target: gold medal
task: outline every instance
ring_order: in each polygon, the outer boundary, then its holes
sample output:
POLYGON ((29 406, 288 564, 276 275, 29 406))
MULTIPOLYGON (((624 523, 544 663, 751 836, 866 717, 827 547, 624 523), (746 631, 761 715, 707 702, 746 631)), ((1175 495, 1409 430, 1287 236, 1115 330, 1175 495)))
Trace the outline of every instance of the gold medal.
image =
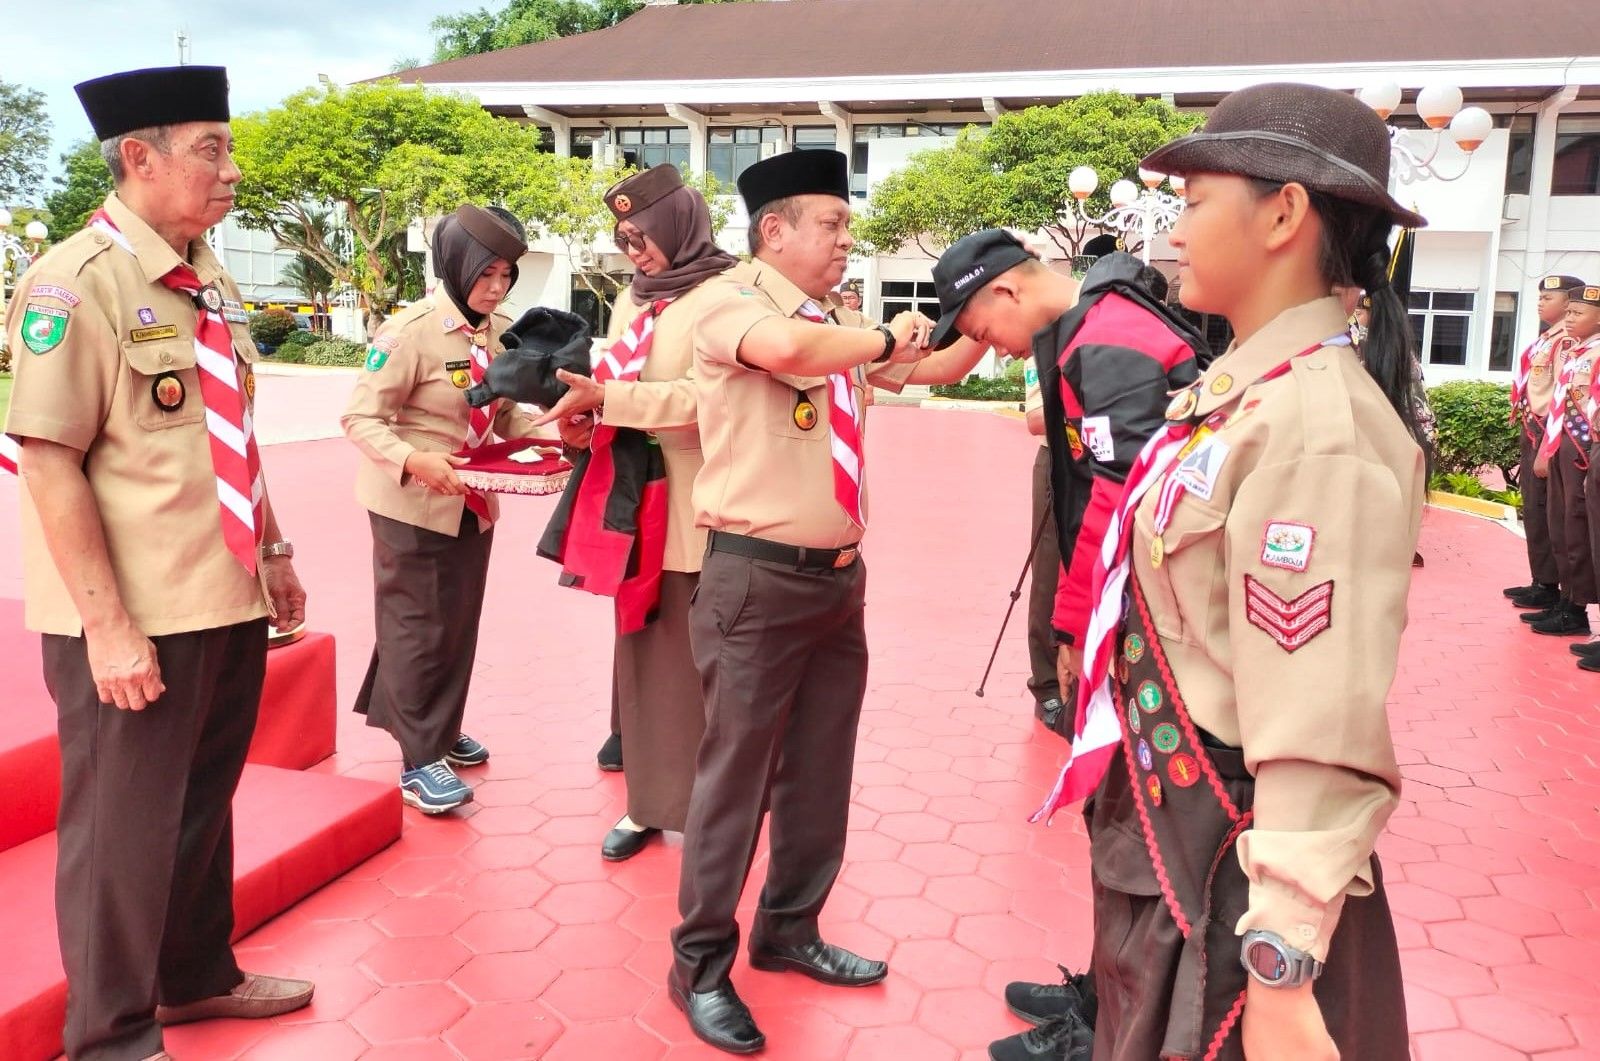
POLYGON ((1164 561, 1166 549, 1162 536, 1156 535, 1152 540, 1150 550, 1150 561, 1153 568, 1160 568, 1164 561))
POLYGON ((818 421, 818 414, 815 405, 802 396, 797 400, 793 413, 793 419, 796 426, 804 431, 810 431, 815 427, 818 421))
POLYGON ((450 377, 452 384, 459 389, 467 389, 471 384, 471 380, 470 373, 465 369, 456 369, 451 372, 450 377))

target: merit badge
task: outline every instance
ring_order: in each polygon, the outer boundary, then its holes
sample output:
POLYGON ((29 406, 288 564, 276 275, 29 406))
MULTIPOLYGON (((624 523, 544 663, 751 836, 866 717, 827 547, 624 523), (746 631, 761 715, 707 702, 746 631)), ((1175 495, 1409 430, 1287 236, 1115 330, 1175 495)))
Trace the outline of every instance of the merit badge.
POLYGON ((173 412, 183 405, 185 398, 185 389, 180 379, 174 373, 166 373, 156 377, 152 385, 152 398, 156 405, 165 412, 173 412))
POLYGON ((142 325, 156 325, 156 318, 153 309, 146 307, 138 308, 137 316, 142 325))
POLYGON ((1334 588, 1333 581, 1321 583, 1291 600, 1278 595, 1259 580, 1248 574, 1244 576, 1247 620, 1265 633, 1285 651, 1293 653, 1331 627, 1331 604, 1334 588))
POLYGON ((1158 686, 1152 681, 1144 681, 1137 691, 1137 699, 1140 707, 1148 714, 1153 714, 1159 711, 1163 704, 1163 696, 1158 686))
POLYGON ((1136 708, 1136 705, 1130 703, 1130 709, 1127 714, 1127 722, 1129 730, 1132 734, 1137 735, 1141 732, 1142 727, 1141 714, 1136 708))
POLYGON ((256 391, 256 379, 253 370, 246 369, 244 377, 244 387, 247 398, 253 401, 256 391))
POLYGON ((1119 682, 1125 685, 1129 681, 1130 675, 1130 669, 1127 661, 1124 659, 1116 662, 1116 671, 1119 682))
POLYGON ((69 320, 68 311, 53 307, 29 303, 25 307, 20 331, 25 344, 35 355, 41 355, 53 349, 63 341, 69 320))
POLYGON ((1212 394, 1218 396, 1225 395, 1232 389, 1234 381, 1232 376, 1227 373, 1223 373, 1215 377, 1211 383, 1209 389, 1212 394))
POLYGON ((30 297, 49 298, 55 299, 64 303, 70 308, 75 308, 81 301, 80 296, 70 290, 55 284, 34 284, 29 291, 30 297))
POLYGON ((1101 462, 1109 462, 1116 456, 1109 416, 1085 417, 1082 422, 1082 437, 1092 455, 1101 462))
POLYGON ((1200 779, 1200 771, 1198 763, 1194 757, 1186 753, 1180 753, 1173 756, 1169 761, 1167 767, 1167 773, 1172 782, 1180 787, 1186 788, 1195 784, 1200 779))
POLYGON ((1138 741, 1136 749, 1136 756, 1140 766, 1146 771, 1151 771, 1153 768, 1153 757, 1149 743, 1142 739, 1138 741))
POLYGON ((1163 799, 1163 791, 1159 777, 1152 773, 1146 780, 1146 786, 1149 797, 1152 803, 1157 807, 1161 806, 1163 799))
POLYGON ((130 340, 135 343, 152 341, 177 337, 179 333, 176 325, 166 325, 131 329, 130 334, 130 340))
POLYGON ((1173 398, 1168 407, 1165 416, 1168 421, 1180 421, 1187 420, 1194 412, 1199 402, 1198 394, 1192 389, 1185 389, 1173 398))
POLYGON ((613 207, 618 213, 625 214, 630 212, 632 208, 631 198, 625 194, 619 194, 613 198, 613 207))
POLYGON ((1218 475, 1229 454, 1230 446, 1219 437, 1211 436, 1180 463, 1174 474, 1188 492, 1205 501, 1212 500, 1218 475))
POLYGON ((1164 540, 1161 535, 1156 535, 1151 542, 1149 558, 1153 568, 1160 568, 1164 561, 1166 552, 1164 540))
POLYGON ((818 413, 815 405, 802 395, 798 396, 793 412, 793 419, 796 426, 804 431, 810 431, 815 427, 818 421, 818 413))
POLYGON ((375 345, 369 348, 365 364, 366 371, 375 372, 381 369, 386 364, 390 352, 375 345))
POLYGON ((223 297, 220 291, 214 286, 208 285, 199 291, 199 300, 206 310, 216 312, 222 308, 223 302, 223 297))
POLYGON ((1261 560, 1266 565, 1298 572, 1307 570, 1315 536, 1314 528, 1305 524, 1282 522, 1272 522, 1267 525, 1264 536, 1261 560))
POLYGON ((1068 424, 1065 429, 1070 451, 1074 460, 1082 460, 1085 452, 1085 447, 1081 435, 1075 426, 1068 424))
POLYGON ((1176 726, 1171 723, 1162 723, 1155 728, 1151 736, 1151 740, 1156 749, 1164 753, 1169 753, 1175 750, 1180 742, 1180 735, 1176 726))
POLYGON ((1145 640, 1139 634, 1129 634, 1124 643, 1124 657, 1131 664, 1136 664, 1143 658, 1146 648, 1145 640))

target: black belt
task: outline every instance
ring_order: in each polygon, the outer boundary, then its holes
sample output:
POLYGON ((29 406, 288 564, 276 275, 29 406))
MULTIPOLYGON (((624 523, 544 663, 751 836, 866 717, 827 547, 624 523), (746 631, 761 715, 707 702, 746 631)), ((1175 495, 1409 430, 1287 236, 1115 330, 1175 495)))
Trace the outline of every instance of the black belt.
POLYGON ((708 537, 708 552, 721 552, 791 566, 798 570, 828 570, 848 568, 859 559, 859 547, 854 545, 836 549, 825 549, 798 547, 753 537, 712 530, 708 537))

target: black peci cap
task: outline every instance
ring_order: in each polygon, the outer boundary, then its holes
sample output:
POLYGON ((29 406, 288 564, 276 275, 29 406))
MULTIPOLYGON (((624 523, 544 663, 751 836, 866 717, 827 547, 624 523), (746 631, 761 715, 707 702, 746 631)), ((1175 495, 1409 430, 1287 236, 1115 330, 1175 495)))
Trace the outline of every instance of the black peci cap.
POLYGON ((90 121, 97 139, 104 141, 135 130, 192 122, 211 121, 226 122, 230 120, 226 68, 214 66, 178 66, 135 70, 105 76, 76 84, 75 90, 90 121))
POLYGON ((987 229, 964 237, 948 248, 933 268, 933 280, 940 307, 940 318, 929 340, 935 349, 944 349, 961 337, 954 323, 968 299, 994 279, 1018 265, 1035 258, 1014 235, 1001 229, 987 229))
POLYGON ((1083 247, 1081 253, 1082 257, 1097 258, 1102 257, 1121 249, 1121 241, 1116 235, 1109 233, 1102 233, 1089 240, 1083 247))
POLYGON ((748 211, 752 216, 764 206, 772 202, 798 195, 813 194, 831 195, 848 201, 850 197, 848 160, 843 153, 832 150, 799 150, 780 154, 748 166, 738 178, 737 184, 748 211))

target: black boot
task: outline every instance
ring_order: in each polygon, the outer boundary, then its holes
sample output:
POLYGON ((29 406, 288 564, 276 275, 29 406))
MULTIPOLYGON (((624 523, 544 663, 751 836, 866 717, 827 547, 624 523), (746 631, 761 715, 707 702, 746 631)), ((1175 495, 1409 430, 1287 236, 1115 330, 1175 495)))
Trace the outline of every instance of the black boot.
POLYGON ((1536 633, 1553 636, 1572 636, 1576 635, 1589 636, 1591 630, 1585 607, 1568 602, 1561 602, 1549 619, 1531 624, 1531 629, 1536 633))
POLYGON ((1514 607, 1525 609, 1548 609, 1559 601, 1559 590, 1555 585, 1535 584, 1528 587, 1520 587, 1514 592, 1507 590, 1506 595, 1511 601, 1514 607))

